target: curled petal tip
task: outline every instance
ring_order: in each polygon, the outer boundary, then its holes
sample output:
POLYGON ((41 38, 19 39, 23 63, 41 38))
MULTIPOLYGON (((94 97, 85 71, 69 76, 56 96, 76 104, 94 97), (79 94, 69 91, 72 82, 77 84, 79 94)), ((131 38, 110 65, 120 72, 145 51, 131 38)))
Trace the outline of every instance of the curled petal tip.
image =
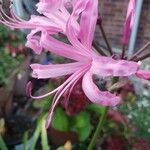
POLYGON ((31 97, 32 86, 32 82, 30 81, 29 81, 26 86, 26 95, 29 97, 31 97))
POLYGON ((38 38, 39 37, 34 36, 36 37, 33 37, 27 40, 26 44, 25 45, 25 46, 30 48, 33 49, 36 54, 40 54, 42 51, 42 45, 41 47, 40 42, 38 38))
POLYGON ((86 73, 83 78, 82 83, 82 87, 85 94, 87 96, 91 102, 104 106, 113 106, 111 107, 115 106, 120 103, 120 97, 107 91, 100 91, 93 81, 92 77, 92 73, 90 71, 86 73))

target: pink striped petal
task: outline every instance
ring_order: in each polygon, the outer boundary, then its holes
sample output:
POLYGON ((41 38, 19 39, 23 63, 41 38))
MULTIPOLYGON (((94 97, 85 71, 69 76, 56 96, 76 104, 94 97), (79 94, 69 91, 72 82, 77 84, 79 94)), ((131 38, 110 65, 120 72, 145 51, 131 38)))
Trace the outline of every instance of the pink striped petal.
POLYGON ((83 45, 81 43, 78 39, 78 36, 75 31, 74 26, 75 22, 79 19, 80 15, 85 9, 89 0, 79 0, 74 3, 73 11, 70 17, 69 18, 66 29, 66 33, 69 40, 73 46, 81 51, 82 51, 88 55, 89 55, 90 57, 91 53, 89 53, 88 49, 83 45))
POLYGON ((92 64, 91 70, 93 74, 97 74, 97 75, 105 77, 108 76, 129 76, 134 75, 137 71, 139 67, 139 65, 135 62, 124 60, 115 60, 110 57, 108 57, 96 56, 98 57, 94 57, 92 64))
POLYGON ((57 10, 61 7, 62 1, 63 0, 56 0, 58 1, 54 0, 40 0, 40 1, 36 6, 38 7, 37 11, 41 13, 45 12, 49 13, 47 12, 53 12, 57 10))
POLYGON ((53 30, 54 32, 52 33, 57 33, 62 31, 61 27, 60 29, 60 24, 57 23, 59 22, 55 22, 55 21, 44 16, 38 16, 32 15, 29 21, 28 20, 28 24, 34 25, 35 28, 39 28, 40 30, 40 28, 46 30, 47 32, 50 31, 50 34, 53 30))
POLYGON ((148 70, 138 70, 136 74, 139 78, 144 78, 142 79, 150 80, 150 71, 148 70))
POLYGON ((86 7, 82 13, 80 21, 80 33, 79 38, 80 36, 81 43, 89 49, 91 49, 91 47, 94 35, 96 25, 98 14, 98 0, 90 0, 86 6, 86 7))
POLYGON ((105 106, 115 106, 120 103, 120 97, 116 96, 113 94, 107 91, 100 91, 96 85, 95 85, 93 81, 91 72, 89 70, 84 76, 83 78, 82 85, 83 90, 85 94, 89 99, 91 102, 105 106))
POLYGON ((54 78, 62 76, 71 74, 79 70, 79 69, 84 67, 85 65, 84 63, 74 62, 76 63, 60 64, 55 64, 45 65, 35 64, 31 64, 31 68, 33 69, 33 75, 31 75, 35 78, 41 79, 50 78, 54 78))
POLYGON ((78 61, 85 61, 89 60, 89 57, 81 51, 80 51, 76 48, 75 48, 72 46, 63 42, 57 40, 50 36, 46 33, 44 33, 43 35, 42 33, 41 42, 42 46, 46 49, 53 53, 58 55, 61 56, 71 59, 78 61))
POLYGON ((88 65, 86 66, 85 67, 80 69, 72 75, 66 80, 64 84, 66 84, 61 88, 63 89, 61 89, 56 93, 54 98, 53 101, 51 108, 49 111, 48 117, 46 123, 46 128, 48 128, 51 122, 54 110, 59 101, 61 97, 65 92, 69 90, 70 92, 70 88, 75 84, 75 81, 76 83, 87 70, 89 67, 88 65))
POLYGON ((128 43, 130 36, 131 30, 133 25, 135 13, 135 7, 136 1, 134 0, 129 0, 129 2, 127 12, 126 19, 124 24, 123 33, 123 44, 128 44, 128 43))
MULTIPOLYGON (((41 0, 37 5, 38 9, 38 11, 44 15, 45 16, 57 26, 55 27, 60 27, 58 28, 62 29, 63 33, 66 33, 66 25, 69 18, 70 14, 67 9, 66 6, 71 5, 72 7, 71 1, 67 0, 60 0, 54 1, 56 0, 51 0, 45 1, 41 0)), ((79 25, 78 27, 77 22, 74 26, 77 31, 79 30, 79 25)))

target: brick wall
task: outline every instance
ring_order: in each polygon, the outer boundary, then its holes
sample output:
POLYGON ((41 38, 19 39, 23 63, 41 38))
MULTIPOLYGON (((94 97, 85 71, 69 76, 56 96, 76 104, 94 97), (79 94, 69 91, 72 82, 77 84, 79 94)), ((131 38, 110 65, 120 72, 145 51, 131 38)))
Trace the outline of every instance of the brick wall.
MULTIPOLYGON (((109 40, 113 47, 117 48, 121 48, 122 31, 124 22, 126 15, 128 0, 100 0, 99 4, 100 12, 102 17, 103 23, 106 33, 109 38, 109 40)), ((148 41, 150 40, 150 0, 144 0, 143 9, 142 7, 142 12, 139 29, 137 38, 136 47, 137 48, 141 47, 144 44, 148 41)), ((104 42, 101 38, 100 43, 100 45, 104 45, 104 42)), ((95 36, 99 36, 98 34, 95 36)))

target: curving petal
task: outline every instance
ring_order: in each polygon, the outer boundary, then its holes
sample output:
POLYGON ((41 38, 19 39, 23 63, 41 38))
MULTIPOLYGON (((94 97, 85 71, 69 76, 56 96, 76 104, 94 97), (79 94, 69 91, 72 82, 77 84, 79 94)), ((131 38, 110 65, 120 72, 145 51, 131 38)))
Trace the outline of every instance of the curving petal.
POLYGON ((138 70, 136 74, 139 78, 144 78, 142 79, 150 80, 150 71, 148 70, 138 70))
MULTIPOLYGON (((70 14, 65 6, 67 6, 67 7, 71 5, 72 7, 71 1, 67 0, 56 0, 58 1, 54 0, 41 0, 37 5, 38 9, 37 10, 45 16, 51 21, 55 24, 61 29, 62 29, 63 33, 66 33, 66 25, 69 18, 70 14)), ((78 32, 79 28, 78 24, 76 22, 76 25, 74 27, 76 28, 76 32, 78 32)))
POLYGON ((40 54, 42 51, 42 47, 40 43, 40 41, 41 37, 37 35, 34 35, 38 32, 40 31, 37 29, 33 30, 29 33, 31 34, 28 34, 27 39, 26 46, 32 49, 32 51, 33 49, 36 54, 40 54))
POLYGON ((135 8, 136 4, 135 6, 136 1, 134 0, 129 0, 128 9, 127 8, 127 13, 124 25, 123 32, 123 42, 122 40, 123 44, 128 44, 129 38, 133 24, 134 20, 135 12, 135 8))
POLYGON ((37 34, 41 34, 39 33, 43 34, 47 32, 52 35, 57 33, 59 30, 56 28, 52 28, 48 30, 45 30, 45 27, 44 29, 42 28, 37 28, 33 30, 31 30, 31 32, 27 35, 27 39, 26 46, 32 49, 36 54, 40 54, 42 51, 43 47, 41 43, 41 36, 37 34))
MULTIPOLYGON (((73 86, 71 85, 74 85, 76 81, 78 81, 89 68, 88 64, 87 66, 86 66, 82 68, 77 71, 66 80, 70 80, 68 82, 68 83, 63 86, 62 89, 59 90, 56 94, 53 100, 53 102, 50 110, 49 111, 49 112, 46 123, 46 128, 48 128, 51 122, 54 110, 60 99, 63 94, 73 86)), ((64 81, 66 82, 68 81, 64 81)))
POLYGON ((80 33, 79 37, 81 41, 82 44, 89 49, 91 49, 91 47, 94 35, 96 25, 98 14, 98 0, 90 0, 86 6, 86 7, 82 13, 80 21, 80 33))
POLYGON ((103 77, 110 76, 130 76, 135 74, 139 68, 139 66, 136 62, 124 60, 115 60, 110 57, 97 56, 96 58, 96 55, 93 59, 91 70, 93 74, 96 74, 103 77))
POLYGON ((3 10, 2 6, 0 6, 0 15, 1 17, 0 22, 5 25, 9 27, 15 29, 13 28, 18 29, 33 29, 42 28, 48 31, 50 30, 50 31, 54 30, 56 33, 56 31, 59 32, 61 31, 62 33, 62 30, 58 24, 47 18, 43 16, 38 16, 32 15, 30 19, 28 20, 24 20, 18 17, 12 9, 12 7, 10 8, 11 14, 12 16, 10 17, 6 14, 5 13, 3 10))
POLYGON ((78 35, 75 31, 75 30, 74 26, 77 20, 79 19, 80 15, 85 9, 89 1, 89 0, 79 0, 75 2, 74 3, 73 11, 67 23, 66 32, 68 38, 72 45, 81 51, 82 51, 88 55, 92 55, 91 54, 88 50, 78 39, 78 35))
POLYGON ((44 16, 38 16, 32 15, 29 21, 26 22, 29 24, 34 25, 34 28, 40 28, 46 30, 47 32, 50 31, 50 34, 53 30, 53 34, 54 33, 62 32, 63 31, 59 23, 54 21, 54 20, 48 18, 44 16))
POLYGON ((89 57, 81 51, 80 51, 72 46, 70 45, 57 40, 54 38, 50 36, 46 33, 44 33, 43 35, 42 33, 41 41, 41 45, 46 49, 47 49, 51 52, 60 56, 61 56, 71 59, 78 61, 85 61, 89 60, 89 57))
POLYGON ((54 78, 62 76, 71 74, 75 72, 86 65, 87 64, 76 62, 75 63, 61 64, 52 64, 48 65, 32 64, 30 65, 33 70, 33 75, 31 75, 35 78, 41 79, 50 78, 54 78))
POLYGON ((95 85, 93 81, 91 72, 89 70, 84 76, 82 82, 82 87, 85 94, 89 99, 91 102, 105 106, 115 106, 120 103, 120 97, 113 94, 107 91, 100 91, 96 85, 95 85))

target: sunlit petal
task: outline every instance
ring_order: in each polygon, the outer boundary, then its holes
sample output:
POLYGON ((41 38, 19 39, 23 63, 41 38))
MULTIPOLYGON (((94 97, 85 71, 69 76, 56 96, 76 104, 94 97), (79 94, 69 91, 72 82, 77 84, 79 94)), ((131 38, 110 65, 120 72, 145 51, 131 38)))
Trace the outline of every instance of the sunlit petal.
POLYGON ((39 79, 52 78, 54 78, 62 76, 71 74, 79 70, 80 68, 85 66, 85 64, 84 63, 80 63, 76 62, 76 63, 58 64, 43 65, 39 64, 31 64, 31 68, 33 69, 33 74, 32 76, 39 79))

